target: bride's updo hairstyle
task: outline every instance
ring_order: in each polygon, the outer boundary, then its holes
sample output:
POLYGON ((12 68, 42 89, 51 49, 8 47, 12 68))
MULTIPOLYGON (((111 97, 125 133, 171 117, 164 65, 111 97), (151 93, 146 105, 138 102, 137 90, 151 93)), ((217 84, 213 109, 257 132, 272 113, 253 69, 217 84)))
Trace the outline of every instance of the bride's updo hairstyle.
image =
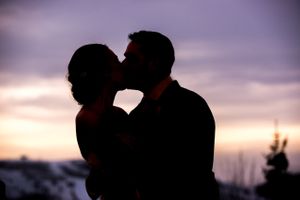
POLYGON ((89 44, 82 46, 75 51, 68 65, 68 70, 67 79, 71 84, 71 89, 73 98, 77 101, 79 105, 87 105, 95 101, 104 85, 105 82, 109 77, 110 79, 111 67, 108 60, 110 57, 110 52, 109 48, 105 45, 101 44, 89 44))

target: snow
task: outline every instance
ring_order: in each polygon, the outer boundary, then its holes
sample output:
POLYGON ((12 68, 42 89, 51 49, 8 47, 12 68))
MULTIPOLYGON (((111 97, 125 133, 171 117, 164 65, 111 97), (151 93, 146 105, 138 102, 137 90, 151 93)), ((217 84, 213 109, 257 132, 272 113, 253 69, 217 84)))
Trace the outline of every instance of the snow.
POLYGON ((35 194, 42 194, 46 196, 52 197, 58 200, 70 200, 89 199, 89 198, 85 190, 85 178, 88 172, 88 169, 83 161, 66 161, 58 162, 26 161, 11 161, 0 161, 0 179, 6 184, 6 195, 8 199, 16 199, 26 195, 35 194))
MULTIPOLYGON (((83 160, 52 161, 48 161, 16 160, 2 160, 0 163, 0 178, 6 185, 6 194, 7 198, 16 200, 24 196, 34 194, 40 194, 45 196, 50 199, 61 200, 86 200, 90 199, 87 194, 85 188, 85 178, 88 173, 88 168, 83 160)), ((264 200, 256 195, 252 188, 239 187, 232 184, 219 181, 221 197, 221 200, 237 199, 244 200, 264 200)))

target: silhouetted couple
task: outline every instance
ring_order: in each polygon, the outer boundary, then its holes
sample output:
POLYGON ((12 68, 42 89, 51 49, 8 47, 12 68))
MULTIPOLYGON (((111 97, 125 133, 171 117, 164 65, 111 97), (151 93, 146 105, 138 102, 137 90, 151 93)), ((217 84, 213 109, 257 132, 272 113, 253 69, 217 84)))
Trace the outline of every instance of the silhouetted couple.
POLYGON ((215 121, 210 109, 205 100, 194 92, 180 86, 178 82, 171 77, 171 70, 175 59, 173 45, 167 37, 157 32, 143 30, 129 35, 130 41, 124 54, 125 58, 121 64, 117 57, 106 45, 98 44, 86 44, 75 51, 68 66, 68 79, 70 83, 73 97, 82 107, 76 117, 76 133, 81 154, 90 166, 90 174, 86 180, 86 186, 87 192, 92 199, 97 199, 100 195, 103 200, 168 200, 179 199, 183 200, 196 199, 205 199, 212 200, 219 199, 218 187, 213 171, 215 128, 215 121), (128 115, 123 109, 113 105, 115 96, 117 92, 126 89, 140 90, 144 95, 140 103, 128 115))

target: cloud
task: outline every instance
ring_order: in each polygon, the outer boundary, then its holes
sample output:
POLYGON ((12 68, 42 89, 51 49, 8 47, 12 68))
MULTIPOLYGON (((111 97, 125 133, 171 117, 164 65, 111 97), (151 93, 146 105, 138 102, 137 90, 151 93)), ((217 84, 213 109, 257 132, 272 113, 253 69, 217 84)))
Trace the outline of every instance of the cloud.
MULTIPOLYGON (((128 42, 128 33, 142 29, 155 30, 166 34, 173 41, 176 53, 176 61, 173 71, 173 77, 179 80, 181 85, 197 92, 207 100, 217 118, 219 131, 224 131, 224 127, 233 127, 240 126, 244 129, 248 126, 266 122, 276 117, 285 120, 287 124, 296 125, 300 118, 299 114, 300 64, 300 30, 298 24, 299 14, 297 1, 264 1, 256 0, 244 2, 234 0, 226 1, 196 0, 178 1, 170 0, 158 1, 120 0, 84 2, 78 1, 17 1, 12 0, 0 2, 0 118, 7 120, 12 120, 11 127, 15 125, 14 120, 21 120, 24 125, 32 123, 38 127, 35 132, 55 126, 55 131, 73 132, 74 118, 79 108, 71 98, 65 76, 68 62, 75 50, 82 45, 88 43, 106 43, 121 59, 128 42), (43 124, 43 128, 39 128, 39 123, 43 124)), ((129 112, 140 100, 142 93, 126 90, 118 94, 116 103, 129 112)), ((22 133, 22 127, 17 130, 22 133)))
MULTIPOLYGON (((166 34, 173 40, 175 45, 182 42, 188 42, 193 43, 199 40, 208 42, 221 43, 227 42, 226 46, 220 48, 224 52, 230 52, 238 43, 264 41, 264 45, 268 46, 279 42, 271 40, 275 38, 289 40, 284 36, 294 27, 288 17, 287 6, 282 12, 283 20, 287 21, 289 25, 282 23, 278 25, 273 23, 271 17, 276 17, 265 4, 255 2, 251 4, 236 1, 224 2, 199 1, 175 2, 170 0, 145 2, 130 0, 126 1, 104 1, 88 3, 78 2, 54 2, 42 3, 35 1, 30 1, 23 3, 15 1, 1 5, 1 40, 2 46, 0 50, 1 64, 0 70, 7 73, 34 74, 41 76, 61 76, 64 72, 69 59, 76 48, 85 43, 96 42, 107 43, 121 58, 127 43, 127 33, 141 29, 150 29, 160 31, 166 34), (269 12, 265 13, 258 6, 262 5, 269 12), (274 33, 274 29, 278 30, 282 26, 286 28, 274 33)), ((241 54, 235 57, 227 57, 227 62, 252 62, 257 57, 251 57, 246 60, 241 60, 246 57, 241 54)), ((274 6, 275 11, 280 8, 274 6)), ((200 62, 197 58, 193 62, 200 62)), ((275 48, 281 48, 278 44, 275 48)), ((222 59, 222 57, 213 59, 222 59)))

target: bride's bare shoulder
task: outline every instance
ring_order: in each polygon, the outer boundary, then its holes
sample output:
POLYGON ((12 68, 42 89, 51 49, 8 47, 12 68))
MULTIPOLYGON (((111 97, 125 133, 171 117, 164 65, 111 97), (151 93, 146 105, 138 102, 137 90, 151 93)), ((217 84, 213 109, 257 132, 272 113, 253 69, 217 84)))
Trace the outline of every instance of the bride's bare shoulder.
POLYGON ((88 126, 92 126, 96 125, 99 119, 98 119, 99 117, 96 112, 93 111, 84 107, 83 106, 77 114, 76 117, 76 123, 77 125, 88 126))

